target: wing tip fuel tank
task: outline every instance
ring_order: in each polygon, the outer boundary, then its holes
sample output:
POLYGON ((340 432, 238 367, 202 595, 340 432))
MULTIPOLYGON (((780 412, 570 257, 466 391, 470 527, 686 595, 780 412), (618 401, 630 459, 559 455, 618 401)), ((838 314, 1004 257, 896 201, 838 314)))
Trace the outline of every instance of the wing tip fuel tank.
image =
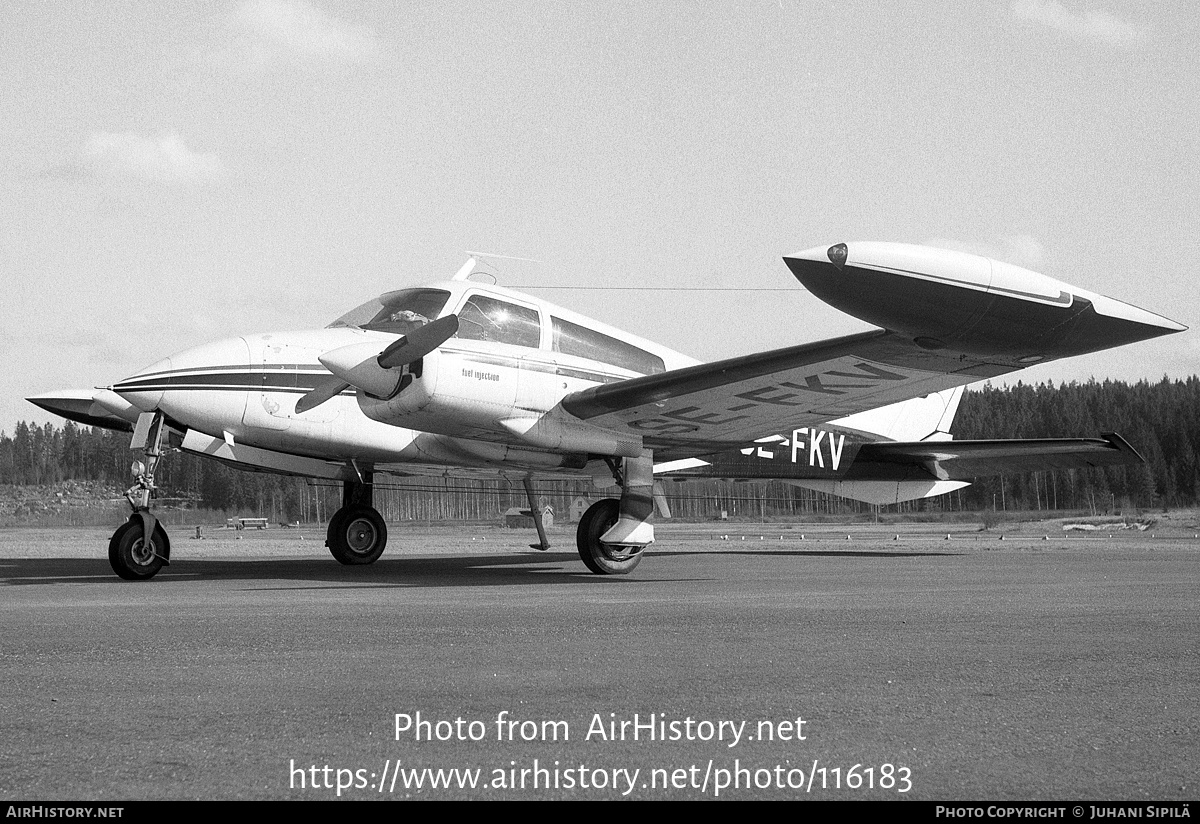
POLYGON ((1096 351, 1187 330, 1185 326, 1157 314, 1017 266, 963 252, 900 243, 854 242, 812 248, 783 258, 795 277, 822 301, 863 320, 911 337, 917 345, 1026 364, 1096 351))

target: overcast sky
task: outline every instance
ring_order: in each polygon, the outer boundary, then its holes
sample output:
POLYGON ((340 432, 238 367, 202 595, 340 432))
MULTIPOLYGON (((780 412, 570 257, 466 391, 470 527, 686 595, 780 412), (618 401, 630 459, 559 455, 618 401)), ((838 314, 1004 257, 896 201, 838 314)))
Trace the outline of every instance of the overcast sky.
MULTIPOLYGON (((1194 3, 1103 0, 878 3, 747 0, 743 2, 383 2, 268 0, 190 2, 6 0, 0 7, 0 272, 3 281, 1 429, 55 419, 20 399, 32 393, 111 384, 173 351, 234 334, 320 326, 377 293, 452 275, 472 249, 539 260, 539 264, 499 261, 500 280, 704 359, 727 357, 865 329, 801 290, 780 259, 786 253, 852 239, 926 243, 986 253, 1198 326, 1200 243, 1199 11, 1194 3), (756 288, 749 293, 574 291, 538 287, 601 286, 756 288)), ((1178 378, 1200 372, 1200 339, 1191 333, 1020 372, 1025 381, 1178 378)))

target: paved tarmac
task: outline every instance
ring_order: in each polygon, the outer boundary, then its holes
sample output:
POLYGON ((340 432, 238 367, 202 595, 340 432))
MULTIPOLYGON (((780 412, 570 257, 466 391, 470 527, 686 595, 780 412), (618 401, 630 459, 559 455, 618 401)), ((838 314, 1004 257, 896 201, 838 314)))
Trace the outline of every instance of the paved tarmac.
POLYGON ((895 541, 664 542, 627 578, 588 575, 573 552, 522 552, 498 546, 389 554, 371 567, 343 568, 314 548, 290 557, 256 557, 249 539, 236 555, 176 540, 173 565, 148 584, 118 581, 103 557, 0 559, 3 689, 0 693, 0 798, 7 800, 399 798, 815 798, 1163 801, 1194 798, 1200 793, 1200 545, 1183 539, 948 541, 918 536, 895 541), (442 768, 451 787, 430 787, 442 768))

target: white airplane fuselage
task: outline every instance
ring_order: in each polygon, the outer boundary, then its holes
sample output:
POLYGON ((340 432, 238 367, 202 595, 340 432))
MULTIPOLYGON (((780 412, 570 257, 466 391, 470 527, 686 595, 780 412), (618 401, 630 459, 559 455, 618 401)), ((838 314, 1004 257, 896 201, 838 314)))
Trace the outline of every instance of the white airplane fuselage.
POLYGON ((459 313, 475 297, 490 298, 536 312, 540 322, 536 346, 457 337, 423 357, 419 374, 392 398, 375 397, 351 386, 317 407, 297 413, 296 401, 331 375, 318 359, 329 352, 357 347, 377 353, 398 338, 395 334, 345 326, 303 331, 261 333, 220 340, 173 354, 111 388, 134 408, 125 410, 126 420, 157 409, 182 426, 217 439, 293 455, 379 466, 406 464, 461 466, 509 465, 519 469, 581 469, 583 454, 610 451, 611 435, 588 432, 585 425, 571 421, 547 433, 562 397, 585 388, 638 376, 643 372, 554 349, 555 323, 566 322, 627 343, 659 359, 664 370, 697 364, 694 359, 543 301, 502 288, 469 281, 449 281, 421 287, 450 293, 440 314, 459 313))

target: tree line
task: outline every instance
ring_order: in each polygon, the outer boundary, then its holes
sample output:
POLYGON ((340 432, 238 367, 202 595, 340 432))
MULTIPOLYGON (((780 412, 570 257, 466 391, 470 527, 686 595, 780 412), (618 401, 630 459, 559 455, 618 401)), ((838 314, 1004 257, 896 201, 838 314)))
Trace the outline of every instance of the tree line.
MULTIPOLYGON (((983 510, 1091 510, 1191 506, 1200 501, 1200 376, 1183 380, 1127 383, 1117 381, 984 387, 965 392, 952 430, 957 439, 1004 438, 1093 437, 1103 432, 1119 432, 1146 460, 1146 464, 1093 469, 1029 473, 980 479, 970 487, 939 498, 901 505, 900 509, 983 510)), ((257 514, 278 521, 325 521, 341 503, 338 486, 242 470, 182 452, 168 456, 159 467, 160 504, 257 514)), ((50 485, 66 481, 99 481, 122 489, 131 483, 129 464, 140 455, 129 450, 129 434, 67 423, 62 426, 18 423, 11 435, 0 431, 0 484, 24 486, 50 485)), ((376 489, 376 506, 389 520, 491 519, 508 508, 528 506, 522 486, 508 481, 425 478, 413 480, 381 480, 376 489)), ((720 513, 764 517, 866 511, 865 506, 777 483, 740 484, 723 481, 697 481, 664 485, 673 511, 683 517, 713 517, 720 513)), ((564 515, 576 497, 600 497, 585 481, 538 482, 538 497, 564 515)))
POLYGON ((1191 506, 1200 501, 1200 377, 1192 376, 1184 380, 1128 383, 1108 380, 1083 383, 1017 385, 1002 389, 987 386, 965 393, 953 429, 956 438, 1015 438, 1094 437, 1106 431, 1121 434, 1145 459, 1146 463, 1098 469, 1032 473, 983 479, 955 494, 967 508, 1046 509, 1113 509, 1191 506))

